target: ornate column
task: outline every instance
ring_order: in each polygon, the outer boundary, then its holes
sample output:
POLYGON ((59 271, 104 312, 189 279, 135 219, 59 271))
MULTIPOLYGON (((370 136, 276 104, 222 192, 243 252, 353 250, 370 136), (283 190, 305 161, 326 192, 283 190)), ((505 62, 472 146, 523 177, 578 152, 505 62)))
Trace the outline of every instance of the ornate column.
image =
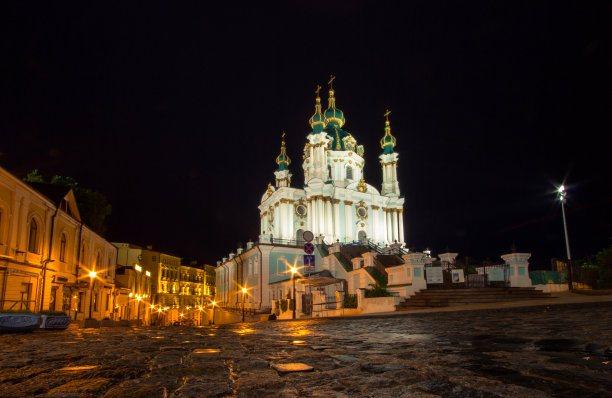
POLYGON ((331 198, 329 197, 325 197, 325 204, 326 212, 325 210, 326 218, 326 236, 329 236, 333 243, 333 220, 332 205, 331 198))
POLYGON ((312 209, 311 202, 307 197, 306 201, 307 209, 306 226, 306 230, 308 230, 312 231, 312 209))
POLYGON ((308 207, 309 205, 308 212, 309 210, 308 219, 308 224, 310 228, 310 232, 311 230, 316 236, 317 222, 316 202, 314 196, 313 196, 308 199, 308 207))
POLYGON ((379 231, 378 224, 378 212, 379 206, 373 205, 371 206, 372 218, 372 239, 375 243, 379 241, 378 234, 379 234, 378 229, 379 231))
POLYGON ((319 235, 325 235, 325 203, 323 203, 323 196, 319 195, 318 197, 317 195, 317 211, 319 214, 319 235))
POLYGON ((273 234, 275 239, 279 239, 281 238, 280 233, 280 224, 281 220, 279 216, 280 211, 279 208, 279 202, 274 203, 274 234, 273 234))
POLYGON ((345 224, 346 232, 345 230, 346 241, 350 241, 354 240, 353 234, 352 221, 352 201, 348 201, 344 200, 345 208, 345 224))
POLYGON ((295 214, 294 207, 294 201, 292 200, 288 200, 287 211, 287 229, 288 239, 295 239, 294 232, 294 218, 295 214))
POLYGON ((389 209, 385 209, 386 229, 386 240, 389 244, 393 243, 392 227, 391 216, 391 210, 389 209))
POLYGON ((401 243, 405 243, 404 230, 403 213, 403 209, 399 209, 398 211, 399 215, 399 240, 401 243))
POLYGON ((394 241, 398 241, 399 242, 401 241, 399 237, 399 230, 398 215, 398 211, 397 209, 393 209, 393 227, 394 241))
POLYGON ((285 213, 286 203, 285 199, 280 199, 279 202, 280 203, 279 210, 279 226, 280 230, 279 233, 279 238, 284 239, 286 239, 285 233, 286 227, 285 222, 286 224, 286 220, 285 213))
POLYGON ((341 235, 340 222, 340 200, 338 199, 333 199, 334 224, 333 234, 334 240, 335 241, 336 239, 340 239, 341 235))

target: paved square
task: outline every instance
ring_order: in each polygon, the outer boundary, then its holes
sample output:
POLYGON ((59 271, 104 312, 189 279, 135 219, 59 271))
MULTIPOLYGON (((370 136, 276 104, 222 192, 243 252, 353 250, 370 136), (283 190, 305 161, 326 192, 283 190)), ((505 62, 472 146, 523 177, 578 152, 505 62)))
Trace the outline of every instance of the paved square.
POLYGON ((1 335, 0 384, 2 397, 46 396, 69 397, 172 397, 221 396, 405 397, 424 396, 465 397, 545 397, 612 396, 612 302, 473 311, 443 312, 357 319, 268 322, 202 327, 76 329, 25 334, 1 335), (303 363, 315 369, 306 372, 278 373, 273 364, 303 363))

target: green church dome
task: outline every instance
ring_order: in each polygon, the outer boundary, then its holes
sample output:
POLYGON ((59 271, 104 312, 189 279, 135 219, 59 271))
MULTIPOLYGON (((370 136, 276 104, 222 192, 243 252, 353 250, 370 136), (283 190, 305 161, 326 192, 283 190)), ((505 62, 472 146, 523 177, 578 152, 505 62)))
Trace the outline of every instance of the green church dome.
POLYGON ((330 96, 328 102, 328 107, 324 114, 325 118, 325 125, 334 124, 338 126, 338 127, 342 127, 345 123, 344 113, 339 109, 336 108, 334 93, 334 89, 330 89, 329 94, 330 96))
POLYGON ((285 134, 283 131, 282 136, 282 138, 281 151, 279 155, 276 159, 276 163, 278 164, 278 168, 277 171, 288 170, 288 166, 292 162, 286 153, 286 148, 284 138, 285 134))
POLYGON ((325 119, 321 111, 321 99, 317 94, 315 108, 315 112, 313 116, 309 120, 310 125, 313 130, 311 134, 315 134, 319 133, 325 129, 325 119))

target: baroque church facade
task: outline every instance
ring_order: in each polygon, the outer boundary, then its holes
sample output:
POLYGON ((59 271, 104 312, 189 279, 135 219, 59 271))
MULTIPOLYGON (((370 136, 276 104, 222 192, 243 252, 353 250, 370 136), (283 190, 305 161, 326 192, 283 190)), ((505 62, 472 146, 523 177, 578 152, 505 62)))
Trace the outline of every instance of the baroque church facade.
POLYGON ((303 153, 304 185, 300 188, 292 186, 291 160, 287 154, 284 133, 279 156, 276 158, 275 185, 269 184, 260 201, 260 233, 258 242, 248 242, 245 248, 238 248, 216 264, 216 301, 219 306, 230 310, 245 307, 255 311, 278 310, 278 303, 289 296, 293 296, 291 267, 300 269, 296 288, 298 312, 305 314, 312 313, 319 303, 341 300, 344 294, 352 294, 375 283, 377 275, 385 274, 386 257, 393 258, 394 263, 403 263, 398 254, 405 252, 403 213, 404 199, 400 194, 397 172, 398 155, 395 151, 396 140, 393 136, 387 110, 385 124, 380 133, 382 185, 380 190, 364 180, 364 148, 345 128, 346 117, 336 104, 335 92, 330 85, 327 108, 323 110, 318 90, 303 153), (314 267, 310 259, 305 267, 303 234, 310 230, 315 236, 314 267), (399 253, 392 256, 377 256, 389 252, 399 253), (311 302, 310 311, 303 306, 311 302), (319 283, 316 289, 312 283, 319 283))
POLYGON ((280 154, 276 159, 275 185, 269 184, 259 206, 261 223, 259 242, 266 243, 301 240, 304 230, 312 231, 318 242, 327 244, 356 242, 371 243, 381 246, 396 244, 405 245, 404 238, 403 205, 405 200, 400 195, 397 173, 398 154, 394 150, 397 141, 392 135, 387 111, 383 137, 380 141, 382 153, 379 157, 382 171, 382 186, 380 191, 364 180, 364 147, 344 128, 346 120, 343 113, 336 105, 335 91, 330 87, 327 110, 322 111, 321 99, 317 93, 314 113, 309 122, 311 128, 303 152, 304 187, 296 188, 291 186, 292 174, 289 167, 292 162, 287 155, 284 134, 280 154))

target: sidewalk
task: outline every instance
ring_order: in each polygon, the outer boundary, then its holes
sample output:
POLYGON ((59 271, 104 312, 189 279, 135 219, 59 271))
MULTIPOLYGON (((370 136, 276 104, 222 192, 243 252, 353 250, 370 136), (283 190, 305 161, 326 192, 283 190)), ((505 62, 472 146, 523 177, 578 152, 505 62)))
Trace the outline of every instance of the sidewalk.
MULTIPOLYGON (((369 318, 382 316, 386 317, 395 316, 400 316, 412 314, 465 311, 495 309, 500 309, 539 306, 592 303, 603 302, 612 302, 612 294, 601 295, 563 292, 553 294, 555 295, 549 298, 486 303, 470 304, 445 307, 432 307, 390 312, 349 315, 330 317, 321 317, 321 319, 369 318)), ((320 319, 318 318, 308 318, 311 319, 320 319)))

